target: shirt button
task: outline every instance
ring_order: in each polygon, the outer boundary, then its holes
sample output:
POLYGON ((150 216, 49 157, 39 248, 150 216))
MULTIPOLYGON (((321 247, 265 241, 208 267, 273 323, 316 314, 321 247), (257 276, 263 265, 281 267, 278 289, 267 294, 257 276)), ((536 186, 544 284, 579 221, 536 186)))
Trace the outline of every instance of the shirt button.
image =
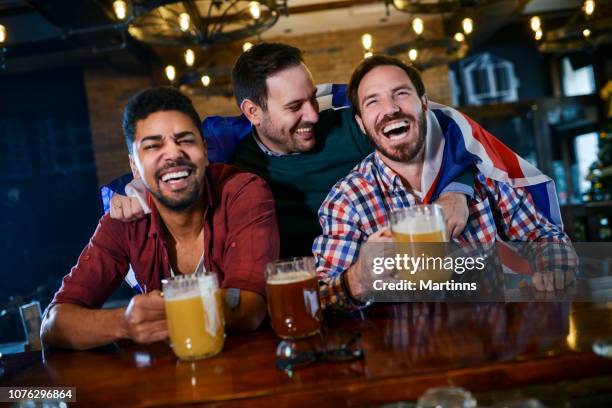
POLYGON ((84 257, 84 260, 89 260, 91 256, 88 254, 87 253, 84 257))
POLYGON ((237 244, 235 243, 237 242, 233 242, 229 245, 233 248, 235 248, 237 244))

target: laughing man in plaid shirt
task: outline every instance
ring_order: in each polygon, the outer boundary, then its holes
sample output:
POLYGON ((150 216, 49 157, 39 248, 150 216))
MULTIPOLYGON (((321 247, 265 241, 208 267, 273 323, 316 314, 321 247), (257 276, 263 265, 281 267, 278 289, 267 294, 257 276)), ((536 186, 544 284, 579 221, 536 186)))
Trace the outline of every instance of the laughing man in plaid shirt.
MULTIPOLYGON (((358 280, 358 260, 360 247, 363 242, 391 242, 391 234, 387 228, 389 212, 393 209, 412 206, 423 202, 422 179, 430 169, 429 161, 436 144, 440 143, 433 128, 439 125, 426 97, 423 83, 418 72, 397 59, 384 56, 375 56, 363 61, 353 74, 349 86, 349 93, 358 124, 369 137, 376 149, 334 186, 320 208, 319 217, 323 232, 314 242, 313 251, 316 258, 322 304, 328 309, 347 310, 358 308, 365 293, 358 280)), ((524 188, 512 187, 508 184, 485 177, 479 170, 475 172, 474 196, 468 201, 469 215, 467 226, 455 240, 459 243, 493 242, 498 237, 505 241, 537 241, 569 243, 569 239, 559 226, 552 223, 537 209, 529 192, 524 188)), ((534 285, 542 290, 555 290, 548 278, 537 283, 534 277, 534 285)))

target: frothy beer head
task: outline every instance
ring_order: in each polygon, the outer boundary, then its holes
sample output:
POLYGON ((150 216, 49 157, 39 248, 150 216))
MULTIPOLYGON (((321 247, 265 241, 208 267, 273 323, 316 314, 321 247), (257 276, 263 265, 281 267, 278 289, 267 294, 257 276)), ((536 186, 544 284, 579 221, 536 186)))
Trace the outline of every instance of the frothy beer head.
POLYGON ((307 271, 294 271, 292 272, 288 272, 275 274, 268 277, 267 283, 273 285, 283 285, 287 284, 300 282, 308 280, 313 278, 313 275, 307 271))
POLYGON ((408 217, 398 221, 392 228, 394 232, 406 234, 426 234, 439 231, 444 230, 445 226, 434 217, 431 218, 433 219, 419 218, 416 217, 412 218, 408 217))
POLYGON ((446 239, 446 233, 444 219, 441 208, 436 205, 425 205, 411 207, 394 211, 391 214, 391 229, 395 240, 401 242, 444 242, 446 239))

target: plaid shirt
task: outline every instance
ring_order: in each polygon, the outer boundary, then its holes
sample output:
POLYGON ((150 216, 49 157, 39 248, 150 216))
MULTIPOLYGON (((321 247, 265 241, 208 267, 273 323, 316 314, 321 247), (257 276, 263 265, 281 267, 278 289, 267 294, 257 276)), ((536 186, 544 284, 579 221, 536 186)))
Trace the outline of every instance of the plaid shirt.
MULTIPOLYGON (((382 227, 388 226, 388 215, 391 210, 420 204, 420 199, 404 187, 399 176, 385 164, 376 153, 372 153, 334 186, 319 209, 319 221, 322 227, 323 234, 315 239, 313 246, 319 280, 321 301, 324 307, 341 310, 351 310, 360 306, 352 300, 344 286, 343 273, 357 261, 361 244, 372 234, 382 227)), ((548 221, 536 208, 530 195, 524 188, 513 188, 507 184, 490 179, 478 172, 475 176, 474 194, 468 201, 469 215, 466 227, 455 240, 458 244, 494 242, 498 236, 502 241, 537 241, 571 243, 562 229, 548 221)), ((536 262, 538 269, 548 261, 541 259, 536 262)))

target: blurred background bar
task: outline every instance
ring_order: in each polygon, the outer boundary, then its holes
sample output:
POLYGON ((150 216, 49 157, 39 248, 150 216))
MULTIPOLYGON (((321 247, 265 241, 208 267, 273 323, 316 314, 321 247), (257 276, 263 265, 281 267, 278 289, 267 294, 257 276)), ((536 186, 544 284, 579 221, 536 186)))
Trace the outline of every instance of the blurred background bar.
MULTIPOLYGON (((141 0, 0 0, 0 254, 3 283, 0 287, 0 344, 10 344, 11 350, 27 342, 18 311, 20 306, 36 299, 44 309, 89 238, 100 215, 98 187, 130 171, 121 128, 121 113, 128 98, 143 87, 159 84, 172 84, 191 96, 202 117, 240 113, 231 94, 230 72, 237 55, 260 41, 281 41, 301 48, 317 83, 346 83, 351 72, 361 59, 378 52, 398 56, 421 68, 430 99, 457 107, 555 180, 568 233, 575 241, 612 241, 612 0, 595 0, 231 0, 149 1, 141 0)), ((118 292, 113 301, 124 298, 128 292, 118 292)))

